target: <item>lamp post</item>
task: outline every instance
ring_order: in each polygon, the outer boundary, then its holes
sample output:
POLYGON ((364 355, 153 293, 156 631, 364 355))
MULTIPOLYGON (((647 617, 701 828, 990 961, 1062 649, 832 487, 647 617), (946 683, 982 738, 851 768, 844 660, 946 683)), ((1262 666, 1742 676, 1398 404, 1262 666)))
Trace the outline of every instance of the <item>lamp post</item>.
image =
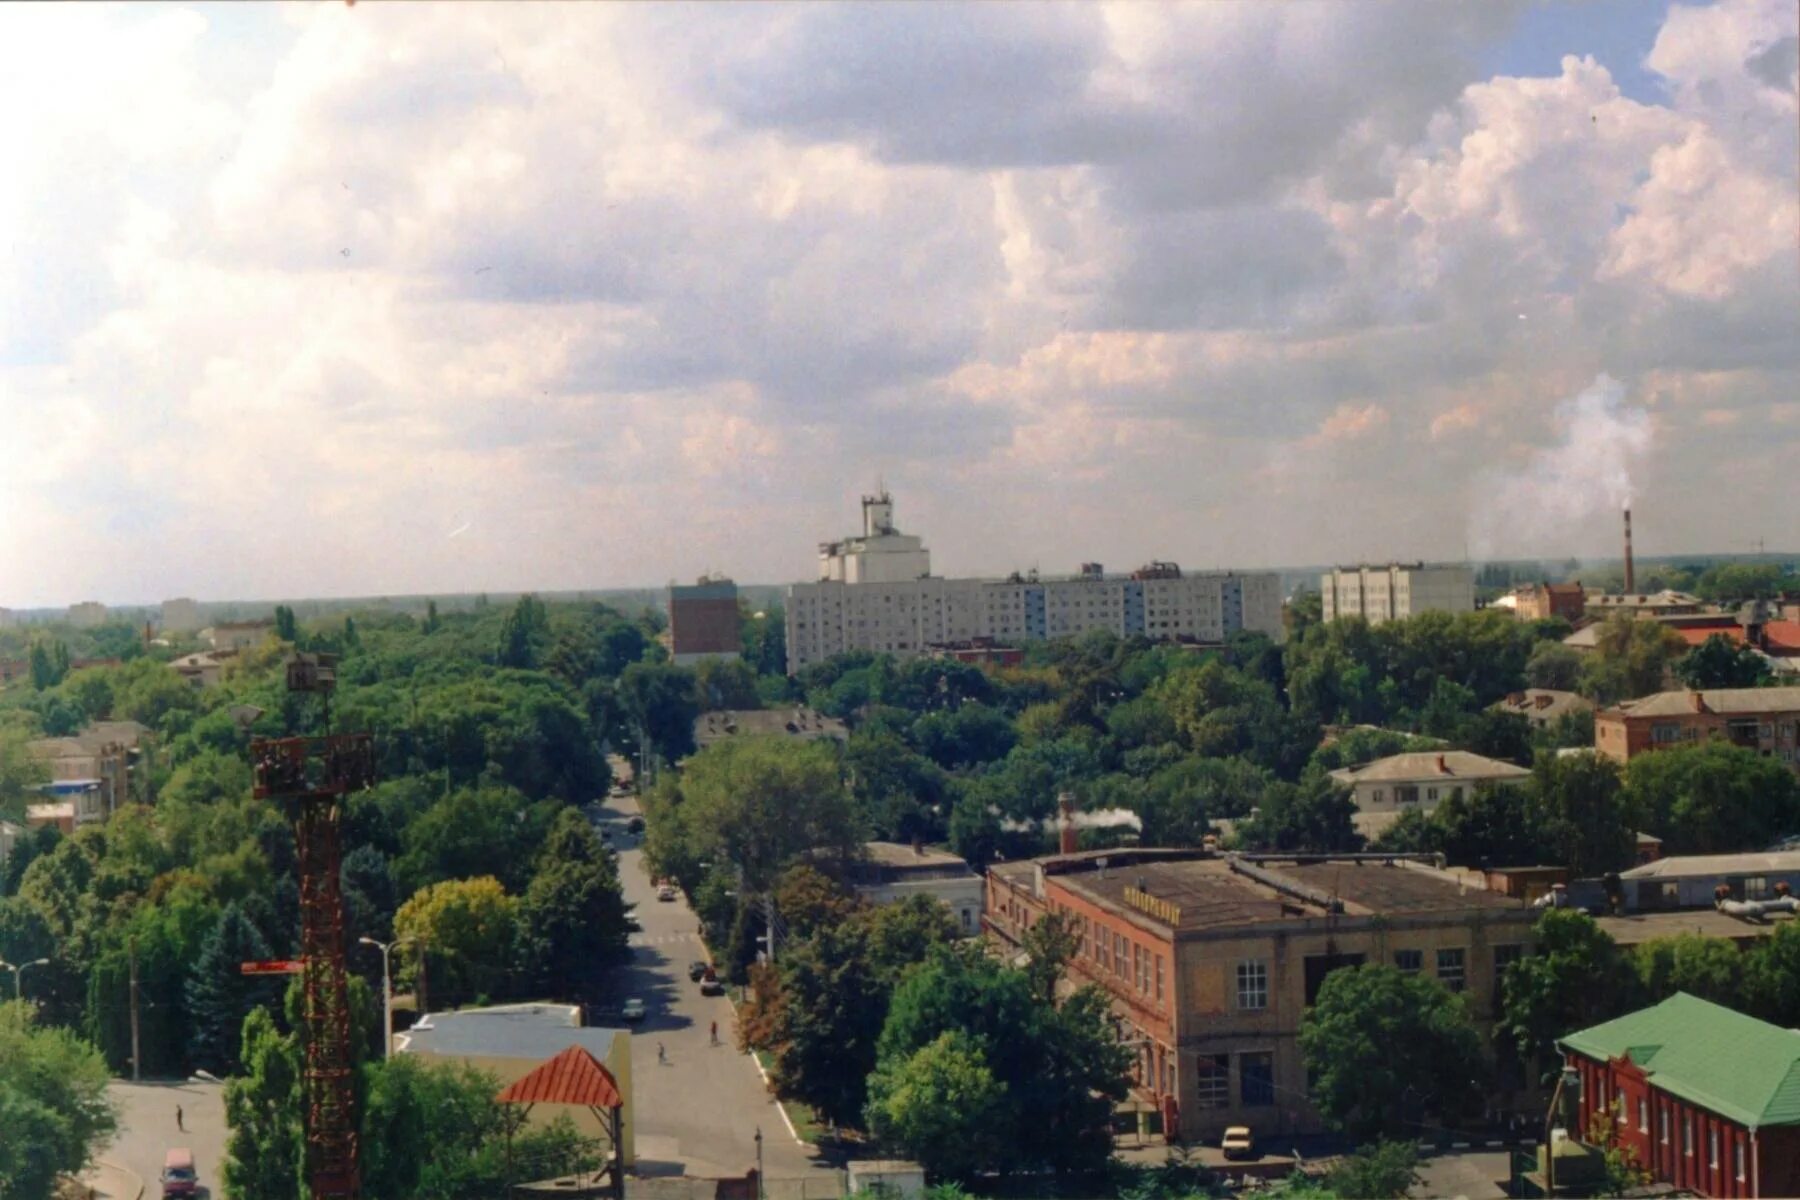
POLYGON ((757 1200, 763 1200, 764 1195, 763 1136, 759 1124, 755 1131, 754 1139, 756 1151, 756 1165, 757 1179, 756 1194, 757 1200))
POLYGON ((51 961, 46 957, 16 965, 0 959, 0 969, 7 969, 13 972, 15 983, 15 1000, 22 1000, 22 979, 24 971, 32 967, 47 965, 51 961))
POLYGON ((360 943, 376 947, 381 952, 383 969, 384 1060, 392 1060, 392 992, 390 966, 390 950, 404 943, 418 940, 411 936, 398 938, 387 944, 365 936, 358 939, 360 943))

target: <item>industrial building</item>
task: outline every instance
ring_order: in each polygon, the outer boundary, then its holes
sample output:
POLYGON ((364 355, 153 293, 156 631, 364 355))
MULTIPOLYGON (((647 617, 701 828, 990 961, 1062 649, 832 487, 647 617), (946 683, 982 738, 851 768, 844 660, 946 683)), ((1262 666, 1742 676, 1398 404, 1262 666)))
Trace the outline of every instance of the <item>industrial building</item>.
POLYGON ((1582 1137, 1597 1114, 1611 1117, 1616 1144, 1627 1150, 1653 1181, 1707 1197, 1771 1197, 1800 1195, 1800 1034, 1682 992, 1655 1005, 1568 1035, 1558 1043, 1579 1080, 1579 1122, 1571 1136, 1582 1137))
POLYGON ((674 664, 686 666, 708 658, 737 659, 742 649, 741 616, 736 585, 729 578, 702 576, 693 586, 670 585, 668 602, 669 619, 668 644, 674 664))
POLYGON ((1421 562, 1412 564, 1362 565, 1338 567, 1321 575, 1322 616, 1325 621, 1357 616, 1372 624, 1406 618, 1426 611, 1471 612, 1475 607, 1473 572, 1467 565, 1427 565, 1421 562))
POLYGON ((1249 1124, 1262 1137, 1320 1131, 1321 1119, 1310 1103, 1297 1036, 1301 1019, 1330 971, 1367 962, 1427 973, 1467 997, 1471 1015, 1484 1033, 1492 1028, 1503 966, 1530 951, 1536 913, 1526 902, 1488 891, 1422 863, 1369 856, 1215 854, 1204 850, 1130 849, 1072 853, 1072 830, 1065 821, 1064 854, 990 866, 984 929, 1004 950, 1017 951, 1026 929, 1053 912, 1072 918, 1081 942, 1070 968, 1071 984, 1096 983, 1110 994, 1122 1038, 1136 1049, 1134 1100, 1161 1113, 1165 1135, 1194 1140, 1218 1136, 1228 1125, 1249 1124))
POLYGON ((1156 562, 1126 575, 1107 575, 1099 563, 1084 564, 1076 576, 1048 577, 1016 574, 1003 579, 947 579, 930 575, 929 553, 921 539, 896 531, 891 497, 886 493, 863 497, 864 533, 820 546, 820 580, 789 587, 786 602, 788 672, 847 651, 866 650, 907 658, 935 653, 939 647, 985 640, 1004 645, 1076 635, 1094 629, 1155 639, 1189 638, 1218 643, 1243 630, 1260 632, 1279 640, 1283 634, 1279 577, 1276 573, 1184 572, 1174 563, 1156 562))

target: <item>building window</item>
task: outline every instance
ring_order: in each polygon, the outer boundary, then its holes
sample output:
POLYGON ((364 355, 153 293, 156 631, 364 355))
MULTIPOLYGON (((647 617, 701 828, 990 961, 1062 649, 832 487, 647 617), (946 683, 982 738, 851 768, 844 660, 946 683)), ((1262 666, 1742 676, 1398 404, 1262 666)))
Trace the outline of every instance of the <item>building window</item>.
POLYGON ((1427 801, 1434 803, 1439 800, 1439 789, 1435 787, 1429 787, 1427 790, 1427 801))
POLYGON ((1377 805, 1384 803, 1384 790, 1377 788, 1372 791, 1372 802, 1377 805))
POLYGON ((1691 1114, 1683 1114, 1683 1127, 1682 1148, 1685 1156, 1692 1157, 1693 1153, 1693 1126, 1691 1114))
POLYGON ((1711 1128, 1708 1132, 1708 1164, 1710 1170, 1717 1171, 1719 1167, 1719 1137, 1717 1128, 1711 1128))
POLYGON ((1196 1091, 1196 1106, 1201 1109, 1218 1109, 1228 1107, 1230 1102, 1229 1083, 1229 1055, 1200 1055, 1197 1060, 1196 1091))
POLYGON ((1422 970, 1422 950, 1399 950, 1395 952, 1394 965, 1399 971, 1412 973, 1422 970))
POLYGON ((1667 1107, 1663 1107, 1659 1112, 1660 1142, 1665 1145, 1670 1144, 1670 1115, 1667 1107))
POLYGON ((1439 949, 1436 953, 1436 968, 1437 978, 1445 987, 1454 992, 1463 991, 1466 980, 1465 950, 1458 948, 1453 949, 1439 949))
POLYGON ((1743 894, 1746 899, 1757 900, 1765 898, 1768 893, 1768 886, 1766 876, 1753 876, 1744 878, 1743 885, 1743 894))
POLYGON ((1239 962, 1237 969, 1237 1008, 1248 1010, 1261 1010, 1267 1008, 1268 994, 1267 965, 1259 960, 1239 962))
POLYGON ((1649 1120, 1648 1116, 1649 1108, 1647 1099, 1640 1098, 1637 1105, 1638 1117, 1638 1132, 1647 1133, 1649 1129, 1649 1120))
POLYGON ((1164 960, 1159 954, 1155 960, 1155 998, 1160 1004, 1164 999, 1164 960))
POLYGON ((1746 1179, 1745 1169, 1745 1155, 1743 1143, 1733 1138, 1733 1150, 1735 1177, 1740 1183, 1746 1179))
POLYGON ((1239 1056, 1240 1088, 1240 1101, 1246 1107, 1272 1106, 1274 1101, 1273 1056, 1270 1052, 1244 1053, 1239 1056))

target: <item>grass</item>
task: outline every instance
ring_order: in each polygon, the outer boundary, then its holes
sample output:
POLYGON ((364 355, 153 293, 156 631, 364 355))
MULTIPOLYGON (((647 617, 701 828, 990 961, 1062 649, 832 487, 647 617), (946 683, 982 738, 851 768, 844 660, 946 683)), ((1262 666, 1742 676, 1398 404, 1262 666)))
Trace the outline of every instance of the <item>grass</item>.
MULTIPOLYGON (((810 1106, 777 1097, 777 1101, 781 1106, 798 1137, 807 1144, 819 1145, 826 1130, 810 1106)), ((772 1058, 766 1051, 759 1049, 753 1052, 765 1072, 771 1072, 774 1064, 772 1058)))

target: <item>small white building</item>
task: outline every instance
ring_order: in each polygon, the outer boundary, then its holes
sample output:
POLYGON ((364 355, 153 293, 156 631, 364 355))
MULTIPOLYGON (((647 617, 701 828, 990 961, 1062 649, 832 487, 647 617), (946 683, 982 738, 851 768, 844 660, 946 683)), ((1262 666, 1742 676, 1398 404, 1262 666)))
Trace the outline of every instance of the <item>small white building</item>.
POLYGON ((1524 783, 1532 774, 1527 768, 1465 751, 1447 750, 1399 754, 1330 772, 1332 780, 1350 789, 1359 812, 1358 829, 1366 834, 1377 831, 1411 809, 1427 813, 1447 799, 1465 796, 1481 784, 1512 786, 1524 783))
POLYGON ((887 842, 865 843, 865 859, 854 868, 851 881, 856 893, 868 903, 879 905, 902 901, 915 894, 928 895, 946 905, 966 937, 978 933, 985 900, 985 878, 972 870, 964 859, 948 852, 931 849, 920 844, 909 845, 887 842))
POLYGON ((1426 611, 1469 612, 1475 610, 1473 572, 1467 565, 1427 565, 1421 562, 1412 564, 1362 565, 1338 567, 1321 575, 1322 616, 1327 621, 1347 617, 1361 617, 1372 624, 1409 617, 1426 611))

